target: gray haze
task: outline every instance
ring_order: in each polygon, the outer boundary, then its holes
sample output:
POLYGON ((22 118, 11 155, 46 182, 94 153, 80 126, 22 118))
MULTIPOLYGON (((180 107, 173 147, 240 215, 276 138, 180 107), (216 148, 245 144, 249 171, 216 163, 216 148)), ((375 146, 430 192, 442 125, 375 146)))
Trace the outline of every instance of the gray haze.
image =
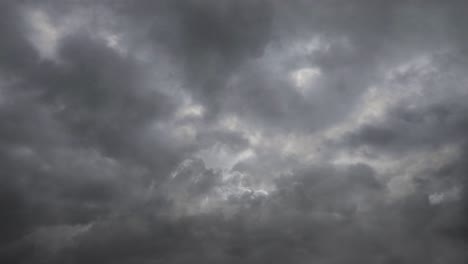
POLYGON ((97 264, 204 263, 431 264, 466 264, 468 258, 468 1, 447 0, 120 0, 110 1, 72 0, 16 1, 2 0, 0 10, 0 264, 97 264))

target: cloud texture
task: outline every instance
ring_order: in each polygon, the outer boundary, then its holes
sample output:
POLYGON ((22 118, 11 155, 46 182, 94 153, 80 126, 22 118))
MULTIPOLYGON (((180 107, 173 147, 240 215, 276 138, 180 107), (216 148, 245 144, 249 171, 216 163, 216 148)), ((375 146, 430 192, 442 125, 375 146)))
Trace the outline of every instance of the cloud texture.
POLYGON ((263 0, 7 1, 0 2, 0 203, 0 263, 105 263, 128 264, 167 263, 377 263, 381 264, 430 263, 465 264, 468 260, 468 82, 467 21, 468 9, 466 1, 263 0))

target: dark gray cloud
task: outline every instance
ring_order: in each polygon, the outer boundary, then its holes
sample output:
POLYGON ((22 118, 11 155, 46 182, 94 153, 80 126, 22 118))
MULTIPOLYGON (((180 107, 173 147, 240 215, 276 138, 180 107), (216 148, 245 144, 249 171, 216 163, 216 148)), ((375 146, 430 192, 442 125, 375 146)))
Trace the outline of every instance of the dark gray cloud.
POLYGON ((468 260, 467 139, 468 130, 465 23, 467 6, 463 1, 256 1, 168 1, 5 1, 0 4, 0 217, 0 262, 5 263, 300 263, 464 263, 468 260))

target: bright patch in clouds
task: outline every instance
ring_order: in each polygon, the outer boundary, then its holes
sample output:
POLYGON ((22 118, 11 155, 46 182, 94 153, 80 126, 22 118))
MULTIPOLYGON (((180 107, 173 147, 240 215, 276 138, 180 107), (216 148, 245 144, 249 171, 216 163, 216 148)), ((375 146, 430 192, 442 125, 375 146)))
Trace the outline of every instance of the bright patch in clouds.
POLYGON ((54 59, 58 42, 60 35, 60 31, 56 26, 52 24, 47 14, 40 10, 33 10, 27 13, 27 19, 32 29, 31 35, 29 37, 31 42, 35 47, 38 51, 40 55, 43 59, 54 59))
POLYGON ((202 159, 207 167, 210 168, 225 169, 230 170, 233 166, 242 161, 244 161, 255 157, 255 153, 251 148, 238 152, 233 150, 223 144, 217 143, 213 147, 199 151, 197 156, 202 159))
POLYGON ((460 199, 461 197, 461 191, 462 191, 461 187, 457 186, 455 186, 448 190, 442 192, 438 192, 430 194, 428 197, 430 204, 435 205, 440 204, 445 202, 456 201, 460 199))
POLYGON ((301 68, 301 69, 294 71, 290 74, 290 77, 294 84, 295 89, 300 93, 304 96, 309 90, 313 89, 313 86, 317 80, 322 74, 319 68, 301 68))
POLYGON ((191 105, 187 105, 179 109, 176 114, 176 117, 180 119, 189 118, 197 118, 202 117, 205 111, 204 107, 200 105, 196 104, 189 104, 191 105))

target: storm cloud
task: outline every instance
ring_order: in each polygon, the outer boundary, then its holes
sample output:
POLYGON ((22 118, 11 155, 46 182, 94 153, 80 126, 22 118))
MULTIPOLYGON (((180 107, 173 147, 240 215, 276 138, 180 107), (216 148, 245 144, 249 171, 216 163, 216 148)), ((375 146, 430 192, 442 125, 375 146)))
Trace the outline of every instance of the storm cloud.
POLYGON ((468 62, 466 25, 468 8, 466 1, 368 0, 223 0, 9 1, 0 2, 0 263, 104 263, 131 264, 164 263, 403 263, 442 263, 465 264, 468 260, 468 93, 468 62))

